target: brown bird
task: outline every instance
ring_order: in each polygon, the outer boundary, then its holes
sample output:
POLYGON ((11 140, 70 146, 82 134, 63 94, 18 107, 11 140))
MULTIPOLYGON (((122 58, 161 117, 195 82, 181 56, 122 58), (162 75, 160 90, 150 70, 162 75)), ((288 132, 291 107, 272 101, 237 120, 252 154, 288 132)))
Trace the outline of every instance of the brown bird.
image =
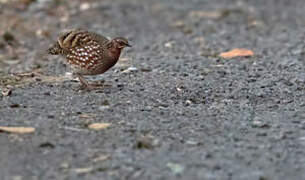
POLYGON ((117 37, 111 40, 109 40, 105 37, 96 33, 83 30, 70 30, 60 34, 56 42, 48 49, 48 53, 52 55, 62 55, 73 70, 73 74, 77 76, 82 84, 81 88, 93 88, 98 84, 91 83, 89 84, 87 80, 84 79, 83 75, 96 75, 104 73, 116 64, 120 56, 121 50, 126 47, 132 47, 125 38, 121 37, 117 37))

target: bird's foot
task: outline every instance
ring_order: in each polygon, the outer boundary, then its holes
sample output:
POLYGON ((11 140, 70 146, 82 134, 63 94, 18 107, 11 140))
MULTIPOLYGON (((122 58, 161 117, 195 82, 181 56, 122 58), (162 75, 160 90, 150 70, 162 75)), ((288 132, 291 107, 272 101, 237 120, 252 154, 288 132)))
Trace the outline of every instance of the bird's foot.
POLYGON ((112 85, 102 83, 96 82, 92 82, 94 83, 88 83, 84 84, 82 83, 78 90, 90 90, 99 89, 103 88, 112 87, 112 85))

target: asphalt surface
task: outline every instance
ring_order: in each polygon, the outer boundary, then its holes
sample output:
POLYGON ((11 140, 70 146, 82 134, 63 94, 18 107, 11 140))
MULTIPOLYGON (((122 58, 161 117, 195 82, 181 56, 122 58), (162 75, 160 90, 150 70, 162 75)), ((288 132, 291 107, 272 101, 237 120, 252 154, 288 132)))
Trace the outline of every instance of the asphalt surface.
POLYGON ((34 127, 36 132, 22 135, 11 133, 0 132, 0 168, 1 180, 94 179, 162 179, 166 180, 175 179, 195 180, 204 179, 227 180, 298 180, 305 179, 305 68, 304 64, 305 10, 305 1, 301 0, 238 0, 160 0, 142 1, 138 0, 68 1, 45 1, 41 0, 27 4, 2 2, 0 6, 0 87, 2 92, 8 88, 13 90, 7 97, 5 93, 0 95, 0 125, 34 127), (90 91, 77 91, 79 83, 67 76, 66 72, 71 70, 62 63, 60 57, 44 55, 44 50, 55 40, 58 33, 67 28, 84 28, 110 37, 123 36, 130 40, 134 47, 124 50, 119 64, 104 74, 93 79, 103 80, 112 87, 90 91), (252 57, 241 57, 226 59, 219 57, 219 53, 228 51, 235 48, 243 48, 251 50, 256 54, 252 57), (91 123, 110 123, 110 127, 98 131, 87 128, 91 123), (13 74, 27 73, 21 77, 13 74))

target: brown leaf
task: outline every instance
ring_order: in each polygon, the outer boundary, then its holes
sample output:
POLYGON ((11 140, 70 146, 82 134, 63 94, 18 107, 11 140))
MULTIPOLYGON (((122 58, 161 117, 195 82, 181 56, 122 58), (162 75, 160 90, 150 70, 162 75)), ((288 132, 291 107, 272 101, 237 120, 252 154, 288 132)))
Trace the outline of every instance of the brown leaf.
POLYGON ((35 130, 35 128, 31 127, 12 127, 0 126, 0 132, 14 133, 18 134, 22 134, 33 133, 35 130))
POLYGON ((245 49, 241 49, 235 48, 237 49, 234 49, 230 51, 221 53, 219 56, 223 58, 230 59, 230 58, 239 57, 247 57, 254 56, 254 52, 250 50, 245 49))
POLYGON ((112 124, 110 123, 94 123, 89 125, 88 124, 88 128, 94 130, 99 130, 104 129, 110 126, 112 124))

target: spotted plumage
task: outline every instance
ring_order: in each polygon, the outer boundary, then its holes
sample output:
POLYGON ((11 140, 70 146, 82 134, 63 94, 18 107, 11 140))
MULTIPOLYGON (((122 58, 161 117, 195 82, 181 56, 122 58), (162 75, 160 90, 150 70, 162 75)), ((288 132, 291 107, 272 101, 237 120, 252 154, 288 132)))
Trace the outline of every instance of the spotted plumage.
POLYGON ((56 42, 53 46, 48 49, 48 53, 54 55, 60 55, 64 57, 66 61, 71 67, 73 71, 79 78, 82 84, 88 87, 90 84, 81 76, 86 75, 94 75, 101 74, 105 72, 117 63, 122 49, 127 46, 131 47, 128 42, 125 38, 119 37, 109 40, 103 36, 100 35, 93 32, 89 32, 84 30, 71 30, 60 34, 56 42))

